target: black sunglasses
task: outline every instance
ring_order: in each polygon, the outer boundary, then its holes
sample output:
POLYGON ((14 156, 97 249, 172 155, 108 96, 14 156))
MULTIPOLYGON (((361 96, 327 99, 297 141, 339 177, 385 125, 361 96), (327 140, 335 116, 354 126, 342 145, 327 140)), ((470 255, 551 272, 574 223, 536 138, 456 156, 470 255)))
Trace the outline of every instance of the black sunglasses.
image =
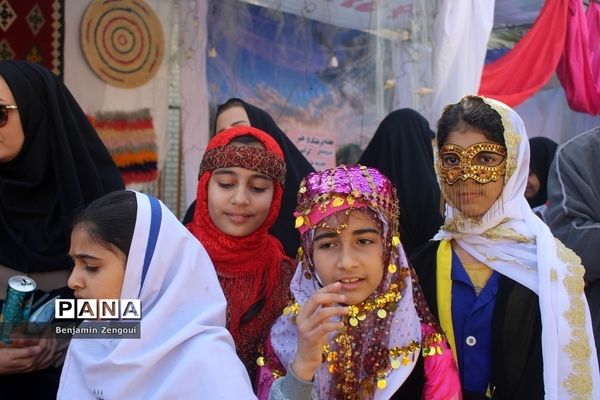
POLYGON ((8 110, 11 109, 18 109, 17 105, 12 105, 0 104, 0 127, 2 127, 7 124, 8 116, 8 110))

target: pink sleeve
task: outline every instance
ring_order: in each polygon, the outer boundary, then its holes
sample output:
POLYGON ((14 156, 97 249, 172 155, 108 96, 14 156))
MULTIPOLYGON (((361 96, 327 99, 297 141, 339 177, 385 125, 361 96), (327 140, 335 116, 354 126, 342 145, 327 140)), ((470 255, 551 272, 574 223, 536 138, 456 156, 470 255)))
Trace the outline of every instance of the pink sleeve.
POLYGON ((427 400, 461 400, 462 396, 459 376, 455 360, 452 352, 446 340, 435 328, 428 324, 422 322, 422 354, 424 358, 424 366, 425 382, 422 399, 427 400))
POLYGON ((268 400, 271 386, 277 378, 285 375, 286 371, 277 356, 270 342, 270 337, 268 337, 264 347, 264 356, 263 354, 264 365, 260 366, 257 375, 257 396, 259 400, 268 400))

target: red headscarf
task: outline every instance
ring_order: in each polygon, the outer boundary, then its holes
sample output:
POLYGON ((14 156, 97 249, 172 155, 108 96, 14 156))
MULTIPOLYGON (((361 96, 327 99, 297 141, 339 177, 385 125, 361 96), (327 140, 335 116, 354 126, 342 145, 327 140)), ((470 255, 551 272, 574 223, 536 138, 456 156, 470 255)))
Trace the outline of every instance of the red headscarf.
POLYGON ((285 175, 285 165, 282 151, 275 141, 269 135, 258 129, 247 126, 236 126, 217 134, 209 143, 200 167, 200 174, 197 192, 197 204, 192 222, 186 226, 197 237, 206 249, 215 267, 227 300, 228 320, 228 327, 239 347, 241 318, 255 303, 264 298, 265 303, 260 312, 264 312, 275 306, 271 296, 279 278, 282 260, 286 258, 282 245, 275 237, 268 233, 268 229, 274 224, 280 210, 283 189, 281 181, 285 175), (265 150, 259 150, 267 157, 276 156, 282 163, 270 164, 270 171, 260 170, 274 179, 274 193, 268 216, 260 227, 248 236, 242 237, 234 237, 226 234, 217 228, 209 216, 207 200, 208 184, 214 169, 224 167, 236 167, 248 168, 255 160, 242 159, 238 164, 227 154, 228 146, 235 137, 251 135, 263 144, 265 150))

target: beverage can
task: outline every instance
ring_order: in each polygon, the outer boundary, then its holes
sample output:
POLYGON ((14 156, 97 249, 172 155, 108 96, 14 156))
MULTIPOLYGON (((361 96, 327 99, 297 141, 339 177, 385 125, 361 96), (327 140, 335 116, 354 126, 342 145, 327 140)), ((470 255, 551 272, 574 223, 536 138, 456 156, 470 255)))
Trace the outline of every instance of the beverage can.
POLYGON ((35 281, 31 277, 17 275, 10 278, 8 282, 7 292, 0 317, 0 340, 10 344, 10 336, 17 325, 28 320, 30 315, 33 298, 36 287, 35 281))

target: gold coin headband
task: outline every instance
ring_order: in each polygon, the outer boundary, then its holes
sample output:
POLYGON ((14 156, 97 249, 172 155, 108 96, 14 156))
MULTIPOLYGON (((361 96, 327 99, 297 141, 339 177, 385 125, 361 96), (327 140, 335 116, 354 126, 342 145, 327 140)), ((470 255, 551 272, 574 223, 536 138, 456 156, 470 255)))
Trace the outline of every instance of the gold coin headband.
POLYGON ((465 149, 457 145, 451 144, 446 144, 440 149, 438 160, 439 173, 441 180, 450 185, 454 184, 458 179, 465 181, 468 179, 472 179, 479 183, 484 184, 491 182, 495 182, 506 173, 506 148, 500 144, 494 143, 476 143, 465 149), (485 153, 491 153, 502 157, 502 161, 497 165, 486 165, 477 158, 485 153), (457 156, 455 160, 451 162, 448 160, 451 155, 457 156))

